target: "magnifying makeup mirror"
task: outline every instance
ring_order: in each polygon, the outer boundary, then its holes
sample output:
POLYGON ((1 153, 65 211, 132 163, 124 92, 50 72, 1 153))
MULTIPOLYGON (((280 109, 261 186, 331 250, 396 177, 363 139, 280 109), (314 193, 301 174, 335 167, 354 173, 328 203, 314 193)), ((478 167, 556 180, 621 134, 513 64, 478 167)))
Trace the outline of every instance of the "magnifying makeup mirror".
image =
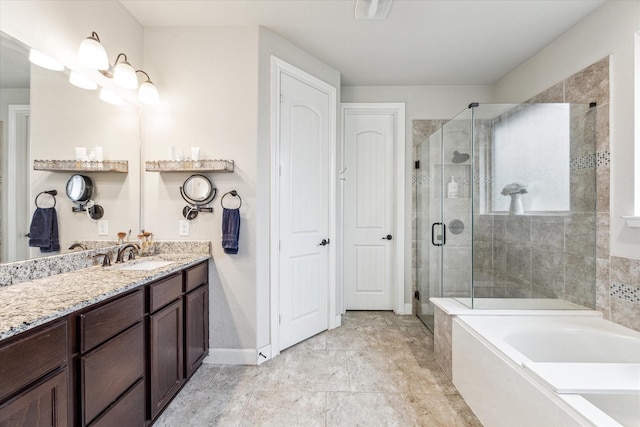
POLYGON ((72 208, 73 212, 86 212, 91 219, 96 220, 102 218, 104 214, 104 210, 101 206, 94 203, 91 199, 94 187, 92 179, 86 175, 74 174, 68 179, 66 186, 66 193, 69 199, 77 205, 72 208))
POLYGON ((209 207, 206 207, 215 197, 217 193, 217 189, 206 176, 199 174, 195 174, 188 177, 180 188, 180 192, 183 199, 189 204, 183 208, 183 215, 186 219, 191 220, 196 218, 199 212, 213 212, 213 208, 209 207))

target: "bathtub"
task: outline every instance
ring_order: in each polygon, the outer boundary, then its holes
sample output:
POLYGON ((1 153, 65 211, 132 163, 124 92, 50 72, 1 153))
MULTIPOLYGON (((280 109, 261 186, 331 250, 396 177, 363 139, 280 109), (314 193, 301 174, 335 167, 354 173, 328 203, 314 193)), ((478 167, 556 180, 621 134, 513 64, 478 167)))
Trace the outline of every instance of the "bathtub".
POLYGON ((515 316, 481 315, 460 315, 452 321, 452 365, 453 383, 484 425, 495 426, 640 426, 640 333, 597 317, 562 315, 538 316, 519 315, 515 316))

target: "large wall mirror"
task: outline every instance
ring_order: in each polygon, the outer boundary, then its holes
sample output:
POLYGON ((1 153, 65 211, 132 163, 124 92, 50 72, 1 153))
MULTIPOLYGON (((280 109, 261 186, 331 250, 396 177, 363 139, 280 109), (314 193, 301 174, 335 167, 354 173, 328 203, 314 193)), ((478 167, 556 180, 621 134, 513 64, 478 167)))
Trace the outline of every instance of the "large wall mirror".
POLYGON ((43 255, 35 248, 29 248, 27 235, 35 206, 35 196, 44 191, 57 190, 57 210, 61 251, 65 252, 72 242, 88 240, 116 241, 118 232, 138 231, 140 226, 140 110, 131 104, 111 105, 100 100, 97 92, 78 88, 68 83, 68 71, 55 72, 28 63, 29 47, 5 34, 0 32, 0 151, 2 159, 0 172, 2 204, 0 211, 0 262, 4 263, 43 255), (64 196, 66 183, 73 172, 33 171, 33 160, 71 160, 75 158, 75 146, 90 149, 96 146, 103 147, 105 160, 128 160, 128 173, 82 172, 91 177, 95 185, 94 197, 105 209, 103 220, 108 221, 108 235, 98 235, 98 224, 85 214, 72 211, 73 203, 64 196))

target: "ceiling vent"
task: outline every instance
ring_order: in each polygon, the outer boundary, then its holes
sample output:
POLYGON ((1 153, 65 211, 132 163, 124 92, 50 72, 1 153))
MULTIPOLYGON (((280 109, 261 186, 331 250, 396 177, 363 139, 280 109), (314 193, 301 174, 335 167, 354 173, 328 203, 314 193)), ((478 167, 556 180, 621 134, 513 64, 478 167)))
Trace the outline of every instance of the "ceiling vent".
POLYGON ((392 0, 356 0, 355 11, 355 18, 358 20, 381 20, 386 19, 391 7, 392 0))

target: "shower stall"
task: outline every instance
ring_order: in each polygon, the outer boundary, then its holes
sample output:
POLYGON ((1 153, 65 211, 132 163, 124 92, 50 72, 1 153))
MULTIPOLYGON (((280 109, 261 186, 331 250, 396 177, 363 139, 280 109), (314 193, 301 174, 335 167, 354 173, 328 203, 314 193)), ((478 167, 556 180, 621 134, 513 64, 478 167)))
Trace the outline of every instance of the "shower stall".
POLYGON ((596 109, 594 104, 478 104, 474 103, 416 145, 415 196, 415 281, 418 317, 432 329, 434 311, 429 297, 451 297, 471 308, 581 309, 595 308, 596 296, 596 162, 596 109))

